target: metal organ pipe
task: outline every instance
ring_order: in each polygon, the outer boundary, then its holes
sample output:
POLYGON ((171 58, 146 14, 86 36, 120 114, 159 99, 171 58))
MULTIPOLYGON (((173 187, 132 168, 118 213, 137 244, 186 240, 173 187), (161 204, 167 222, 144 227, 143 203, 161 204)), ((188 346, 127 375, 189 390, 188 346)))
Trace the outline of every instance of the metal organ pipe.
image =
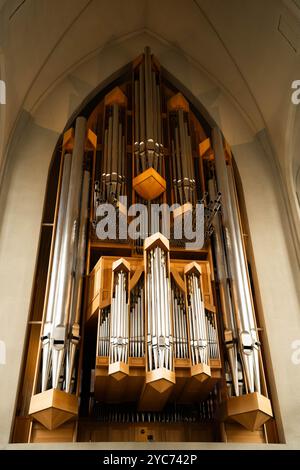
POLYGON ((74 285, 72 294, 73 294, 69 324, 68 345, 66 360, 66 376, 65 391, 69 393, 71 386, 71 382, 73 373, 76 349, 80 338, 80 325, 81 301, 83 286, 83 281, 85 262, 86 243, 87 235, 86 230, 88 215, 89 187, 90 185, 90 175, 88 171, 84 171, 81 204, 79 228, 77 252, 76 259, 74 285))
MULTIPOLYGON (((215 250, 217 273, 223 317, 225 343, 231 372, 233 386, 236 396, 239 395, 238 372, 237 328, 233 310, 230 289, 230 281, 227 266, 227 257, 224 249, 221 219, 220 213, 217 213, 212 220, 212 224, 214 229, 213 234, 213 239, 215 250)), ((214 202, 217 198, 215 184, 215 180, 211 179, 208 182, 208 188, 210 200, 214 202)))
POLYGON ((145 141, 146 137, 145 126, 145 87, 144 83, 145 71, 145 64, 142 62, 139 68, 139 106, 140 128, 140 139, 139 143, 141 147, 141 151, 146 148, 145 147, 145 141))
MULTIPOLYGON (((126 191, 125 179, 125 161, 126 155, 124 129, 124 120, 123 105, 114 102, 105 105, 105 110, 103 146, 101 166, 101 186, 99 190, 100 197, 97 196, 97 189, 95 186, 96 202, 95 210, 100 201, 116 203, 121 195, 124 195, 126 191)), ((123 94, 125 104, 126 98, 123 94)), ((118 93, 122 93, 120 89, 118 93)))
POLYGON ((244 252, 243 243, 238 210, 232 173, 232 169, 227 168, 221 132, 215 127, 212 132, 212 136, 215 153, 215 166, 218 189, 221 192, 223 201, 223 223, 225 234, 225 239, 231 278, 232 278, 237 307, 237 312, 236 310, 239 346, 246 386, 249 392, 260 392, 259 357, 259 344, 257 331, 255 321, 255 313, 253 307, 246 262, 244 252))
POLYGON ((71 154, 64 154, 64 161, 62 179, 59 205, 57 222, 55 236, 55 241, 50 282, 47 307, 42 339, 42 378, 41 391, 45 391, 47 388, 50 372, 51 354, 51 349, 52 345, 50 342, 52 331, 52 325, 53 321, 55 297, 57 288, 57 281, 59 273, 59 261, 61 254, 62 243, 64 230, 64 223, 66 215, 67 202, 71 165, 71 154))
POLYGON ((168 268, 168 252, 158 245, 156 246, 151 246, 146 255, 147 265, 147 280, 146 284, 147 304, 147 339, 148 361, 148 371, 160 368, 165 368, 172 371, 174 367, 173 360, 173 338, 172 313, 170 301, 171 300, 170 283, 168 268))
POLYGON ((42 340, 43 353, 42 366, 42 391, 47 390, 50 377, 52 378, 52 388, 63 388, 66 392, 70 391, 74 368, 75 353, 79 338, 79 328, 80 306, 86 237, 85 228, 87 217, 89 182, 89 175, 86 171, 83 179, 83 163, 86 135, 86 118, 80 117, 76 119, 74 145, 71 162, 69 154, 65 155, 63 170, 62 183, 58 213, 57 226, 55 237, 55 242, 46 318, 42 340), (52 371, 50 371, 50 362, 52 366, 52 371), (65 364, 66 369, 62 369, 65 364))
POLYGON ((134 83, 134 107, 135 113, 134 136, 135 159, 136 161, 135 167, 136 175, 152 167, 161 174, 162 168, 163 151, 162 136, 161 103, 160 102, 160 86, 158 74, 153 67, 150 48, 146 47, 144 54, 144 59, 138 67, 134 83))
POLYGON ((172 160, 171 165, 174 196, 175 202, 182 205, 188 202, 194 204, 196 200, 195 189, 195 181, 193 157, 192 152, 191 137, 189 133, 188 120, 188 113, 182 109, 169 109, 169 117, 171 136, 170 144, 171 146, 171 156, 172 160))
POLYGON ((247 264, 243 243, 243 238, 240 221, 236 190, 232 165, 228 165, 227 170, 230 192, 233 205, 233 219, 238 242, 237 246, 239 250, 241 268, 241 272, 243 279, 244 293, 246 301, 250 331, 252 339, 253 363, 253 377, 255 390, 260 393, 261 389, 259 366, 259 355, 260 343, 256 326, 255 313, 253 303, 247 264))
POLYGON ((203 363, 208 364, 209 355, 208 348, 208 344, 207 323, 204 305, 202 297, 200 277, 201 273, 194 269, 186 273, 187 295, 188 312, 190 329, 190 343, 192 359, 192 365, 203 363))
POLYGON ((113 107, 113 124, 112 143, 111 147, 112 151, 111 157, 111 179, 110 183, 111 187, 110 190, 112 197, 116 196, 117 183, 118 173, 117 175, 118 159, 118 149, 119 151, 118 140, 119 136, 118 135, 118 120, 119 108, 117 104, 113 104, 112 109, 113 107))
POLYGON ((66 328, 69 318, 73 278, 74 262, 74 255, 76 248, 76 242, 78 234, 78 228, 81 192, 83 165, 83 159, 85 146, 86 130, 86 119, 82 117, 76 118, 74 146, 72 155, 72 159, 66 217, 65 228, 59 268, 60 272, 59 276, 57 296, 56 299, 53 332, 52 371, 52 387, 57 389, 60 374, 65 354, 66 328))
POLYGON ((129 326, 129 313, 128 284, 128 273, 125 269, 121 269, 114 273, 113 277, 114 281, 113 293, 111 305, 111 315, 110 352, 110 363, 119 362, 128 363, 128 348, 129 326))

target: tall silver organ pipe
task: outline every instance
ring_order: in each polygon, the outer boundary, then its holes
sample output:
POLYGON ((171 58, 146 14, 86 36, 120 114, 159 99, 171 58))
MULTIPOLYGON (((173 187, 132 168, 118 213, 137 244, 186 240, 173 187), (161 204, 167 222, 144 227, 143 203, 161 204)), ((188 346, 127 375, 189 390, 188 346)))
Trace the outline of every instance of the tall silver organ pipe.
POLYGON ((47 307, 42 339, 42 379, 41 390, 45 391, 47 388, 50 372, 51 356, 51 350, 52 346, 50 343, 50 339, 52 335, 52 328, 54 311, 55 293, 56 295, 59 261, 61 254, 62 242, 64 231, 64 224, 66 213, 69 184, 71 165, 71 154, 65 154, 64 159, 62 179, 58 213, 55 236, 55 241, 52 264, 47 307))
MULTIPOLYGON (((236 322, 234 314, 230 289, 230 280, 227 265, 227 259, 224 244, 224 237, 222 231, 222 226, 221 215, 218 211, 212 219, 213 233, 213 239, 215 251, 217 273, 223 318, 224 332, 224 337, 228 360, 230 365, 230 369, 234 391, 237 397, 239 394, 238 371, 238 360, 237 339, 238 335, 236 322)), ((208 188, 209 196, 211 201, 216 201, 218 197, 216 193, 216 185, 214 179, 210 179, 208 182, 208 188)))
POLYGON ((190 334, 190 344, 192 365, 203 363, 208 365, 208 361, 209 357, 208 352, 208 345, 207 324, 203 299, 202 296, 200 276, 201 276, 201 272, 196 269, 191 269, 186 274, 187 295, 188 311, 190 334))
POLYGON ((80 325, 81 303, 85 265, 86 244, 87 234, 88 205, 89 199, 90 175, 88 171, 84 171, 81 202, 80 217, 78 239, 77 252, 75 260, 75 265, 74 284, 72 294, 72 299, 69 323, 68 342, 68 346, 66 358, 66 368, 65 391, 69 392, 71 388, 71 382, 74 370, 75 353, 80 339, 80 325))
POLYGON ((170 281, 168 262, 168 250, 163 248, 159 243, 150 247, 146 254, 147 271, 146 292, 147 318, 147 345, 148 367, 149 371, 160 368, 165 368, 172 371, 174 367, 173 354, 173 332, 171 302, 170 281))
POLYGON ((95 184, 95 197, 96 207, 101 202, 108 202, 112 203, 117 201, 121 195, 125 195, 125 160, 126 156, 124 128, 124 110, 122 106, 115 102, 105 107, 105 124, 101 168, 101 174, 95 184))
POLYGON ((59 273, 58 286, 55 304, 55 310, 53 330, 52 372, 52 387, 57 388, 65 353, 66 333, 66 329, 68 322, 71 303, 71 296, 73 280, 74 258, 78 233, 78 227, 81 196, 81 192, 83 168, 83 159, 85 146, 86 132, 86 118, 80 117, 76 120, 74 144, 72 159, 67 207, 65 227, 61 254, 59 266, 59 273))
POLYGON ((196 190, 193 158, 192 151, 191 138, 189 131, 188 113, 182 109, 178 109, 169 111, 169 117, 171 137, 171 163, 173 187, 175 203, 182 205, 189 202, 189 203, 194 204, 196 200, 195 188, 196 190))
POLYGON ((144 349, 145 334, 144 331, 144 280, 143 277, 131 291, 130 314, 130 348, 129 355, 132 357, 144 357, 145 352, 144 349))
POLYGON ((122 362, 126 364, 128 363, 128 350, 129 328, 129 298, 128 294, 129 284, 129 277, 128 272, 123 266, 120 269, 113 273, 113 293, 111 301, 110 328, 110 345, 109 360, 110 364, 117 362, 122 362))
POLYGON ((86 119, 79 116, 76 120, 74 144, 69 178, 67 166, 68 156, 65 157, 64 168, 65 178, 63 174, 56 234, 51 280, 48 300, 46 320, 42 340, 43 351, 42 370, 42 392, 48 388, 50 375, 52 379, 52 388, 67 387, 69 391, 74 364, 74 345, 69 347, 68 360, 65 361, 70 332, 78 330, 79 312, 78 302, 71 299, 76 299, 80 289, 79 274, 82 264, 77 264, 78 256, 84 255, 86 239, 82 225, 86 223, 86 209, 89 178, 85 175, 85 183, 83 183, 83 164, 86 136, 86 119), (65 372, 63 366, 65 362, 68 363, 68 380, 61 386, 60 375, 65 379, 65 372), (74 273, 78 265, 77 283, 75 282, 74 273), (49 366, 51 361, 52 373, 49 366), (70 311, 74 308, 74 313, 70 311))
POLYGON ((259 364, 259 342, 255 319, 255 315, 248 276, 248 271, 244 249, 237 202, 231 164, 226 166, 225 152, 224 152, 222 135, 218 128, 212 129, 212 138, 215 155, 215 167, 217 183, 217 188, 222 193, 223 209, 222 215, 224 231, 224 238, 226 245, 226 253, 228 257, 228 262, 229 274, 232 280, 233 288, 233 294, 236 300, 236 317, 238 333, 238 341, 246 388, 248 392, 260 391, 261 387, 260 383, 259 364))
POLYGON ((160 78, 158 72, 153 65, 149 47, 145 47, 144 59, 139 65, 135 74, 133 95, 134 97, 134 115, 135 113, 134 132, 135 166, 135 174, 137 175, 151 167, 161 174, 163 162, 163 153, 162 132, 160 78))

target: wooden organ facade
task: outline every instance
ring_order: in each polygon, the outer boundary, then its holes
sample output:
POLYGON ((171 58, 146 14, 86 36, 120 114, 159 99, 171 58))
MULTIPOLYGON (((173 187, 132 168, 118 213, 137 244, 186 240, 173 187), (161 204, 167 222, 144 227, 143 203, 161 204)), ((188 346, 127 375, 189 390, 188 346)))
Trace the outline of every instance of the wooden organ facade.
POLYGON ((263 348, 247 256, 246 217, 239 204, 242 194, 237 181, 231 149, 216 127, 212 128, 182 93, 175 88, 147 47, 118 79, 94 98, 61 138, 50 168, 41 231, 40 245, 28 325, 27 344, 12 438, 13 442, 131 441, 234 442, 278 442, 276 424, 268 391, 267 368, 263 356, 263 348), (204 207, 204 245, 187 249, 186 238, 175 238, 175 224, 189 215, 192 223, 197 203, 204 207), (135 203, 147 209, 146 227, 136 226, 139 236, 131 237, 128 228, 133 219, 127 208, 135 203), (164 235, 162 216, 154 224, 151 209, 153 203, 173 206, 169 236, 164 235), (115 230, 115 238, 105 239, 99 235, 106 205, 113 207, 116 218, 109 221, 107 229, 115 230))

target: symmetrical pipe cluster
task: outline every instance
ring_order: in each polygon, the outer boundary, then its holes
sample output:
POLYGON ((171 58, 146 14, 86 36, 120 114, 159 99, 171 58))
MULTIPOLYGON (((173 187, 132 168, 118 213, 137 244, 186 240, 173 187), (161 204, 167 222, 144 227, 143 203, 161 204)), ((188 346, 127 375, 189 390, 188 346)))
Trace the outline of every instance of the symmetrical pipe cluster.
POLYGON ((170 280, 168 262, 168 251, 164 249, 161 246, 157 245, 152 247, 147 251, 146 258, 147 264, 146 287, 147 336, 147 347, 148 369, 149 371, 161 368, 165 368, 172 371, 174 367, 173 354, 173 337, 172 314, 170 301, 171 297, 170 288, 170 280))
POLYGON ((182 109, 169 111, 170 134, 171 152, 171 166, 173 187, 174 199, 175 203, 182 205, 189 202, 193 205, 196 201, 196 189, 194 165, 192 150, 191 137, 189 133, 189 113, 182 109))
POLYGON ((210 359, 220 359, 217 326, 215 313, 205 310, 200 266, 196 263, 191 263, 186 266, 185 281, 185 288, 179 286, 170 275, 168 250, 159 240, 162 235, 158 233, 146 240, 156 237, 156 241, 145 249, 145 272, 131 289, 130 296, 128 291, 129 279, 129 264, 125 270, 127 261, 120 259, 113 264, 113 283, 111 305, 101 309, 99 314, 98 333, 98 356, 110 356, 110 363, 119 362, 128 363, 128 357, 147 357, 147 370, 151 371, 162 368, 174 371, 174 358, 191 359, 191 364, 209 364, 210 359), (118 269, 114 272, 115 263, 118 269))
POLYGON ((126 194, 126 162, 125 127, 125 108, 115 101, 105 106, 104 123, 104 140, 102 146, 102 154, 100 175, 96 175, 94 200, 95 202, 95 210, 101 202, 114 203, 118 201, 119 197, 126 194))
POLYGON ((81 297, 85 262, 86 236, 86 225, 88 213, 88 202, 90 178, 88 171, 83 171, 86 134, 86 120, 82 116, 76 119, 74 145, 72 155, 68 154, 64 155, 63 169, 59 204, 57 220, 51 273, 42 340, 42 358, 41 391, 45 391, 49 388, 59 388, 67 392, 71 392, 74 375, 74 366, 76 351, 79 340, 81 297))
POLYGON ((219 212, 214 219, 214 238, 216 261, 225 334, 225 341, 234 394, 238 396, 241 392, 239 385, 239 370, 243 371, 244 385, 243 394, 256 391, 260 393, 261 385, 259 361, 260 348, 250 285, 249 281, 248 270, 244 247, 232 165, 231 161, 226 162, 222 136, 219 129, 214 128, 212 134, 215 157, 215 161, 213 178, 209 180, 209 191, 211 200, 216 200, 217 191, 220 191, 222 200, 222 216, 219 212))
POLYGON ((129 278, 128 271, 122 268, 113 273, 113 293, 111 305, 111 319, 110 348, 109 355, 111 364, 117 362, 128 363, 128 351, 129 329, 129 278))
POLYGON ((162 174, 163 158, 162 125, 161 115, 160 80, 159 72, 153 62, 149 47, 146 47, 143 59, 134 72, 134 143, 135 165, 135 176, 152 167, 160 174, 162 174))
POLYGON ((193 365, 202 363, 204 364, 208 364, 209 355, 208 349, 207 325, 204 304, 202 296, 200 278, 201 274, 196 270, 186 273, 187 294, 188 304, 188 311, 190 334, 190 339, 191 359, 193 365))

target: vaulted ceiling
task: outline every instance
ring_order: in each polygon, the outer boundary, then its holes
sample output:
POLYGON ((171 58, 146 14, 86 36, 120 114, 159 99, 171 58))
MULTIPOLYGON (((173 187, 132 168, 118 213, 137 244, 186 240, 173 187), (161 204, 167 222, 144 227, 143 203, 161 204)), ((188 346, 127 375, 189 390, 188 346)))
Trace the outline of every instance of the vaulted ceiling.
POLYGON ((3 151, 12 133, 22 109, 31 112, 48 88, 74 66, 96 50, 118 39, 145 29, 178 49, 202 68, 230 97, 241 110, 249 124, 256 133, 265 128, 268 132, 274 155, 282 172, 293 165, 296 169, 300 158, 296 153, 297 141, 294 134, 296 118, 300 119, 300 110, 291 103, 291 82, 300 78, 300 0, 96 0, 0 0, 0 72, 7 84, 7 106, 1 108, 1 114, 5 113, 2 135, 3 151))

